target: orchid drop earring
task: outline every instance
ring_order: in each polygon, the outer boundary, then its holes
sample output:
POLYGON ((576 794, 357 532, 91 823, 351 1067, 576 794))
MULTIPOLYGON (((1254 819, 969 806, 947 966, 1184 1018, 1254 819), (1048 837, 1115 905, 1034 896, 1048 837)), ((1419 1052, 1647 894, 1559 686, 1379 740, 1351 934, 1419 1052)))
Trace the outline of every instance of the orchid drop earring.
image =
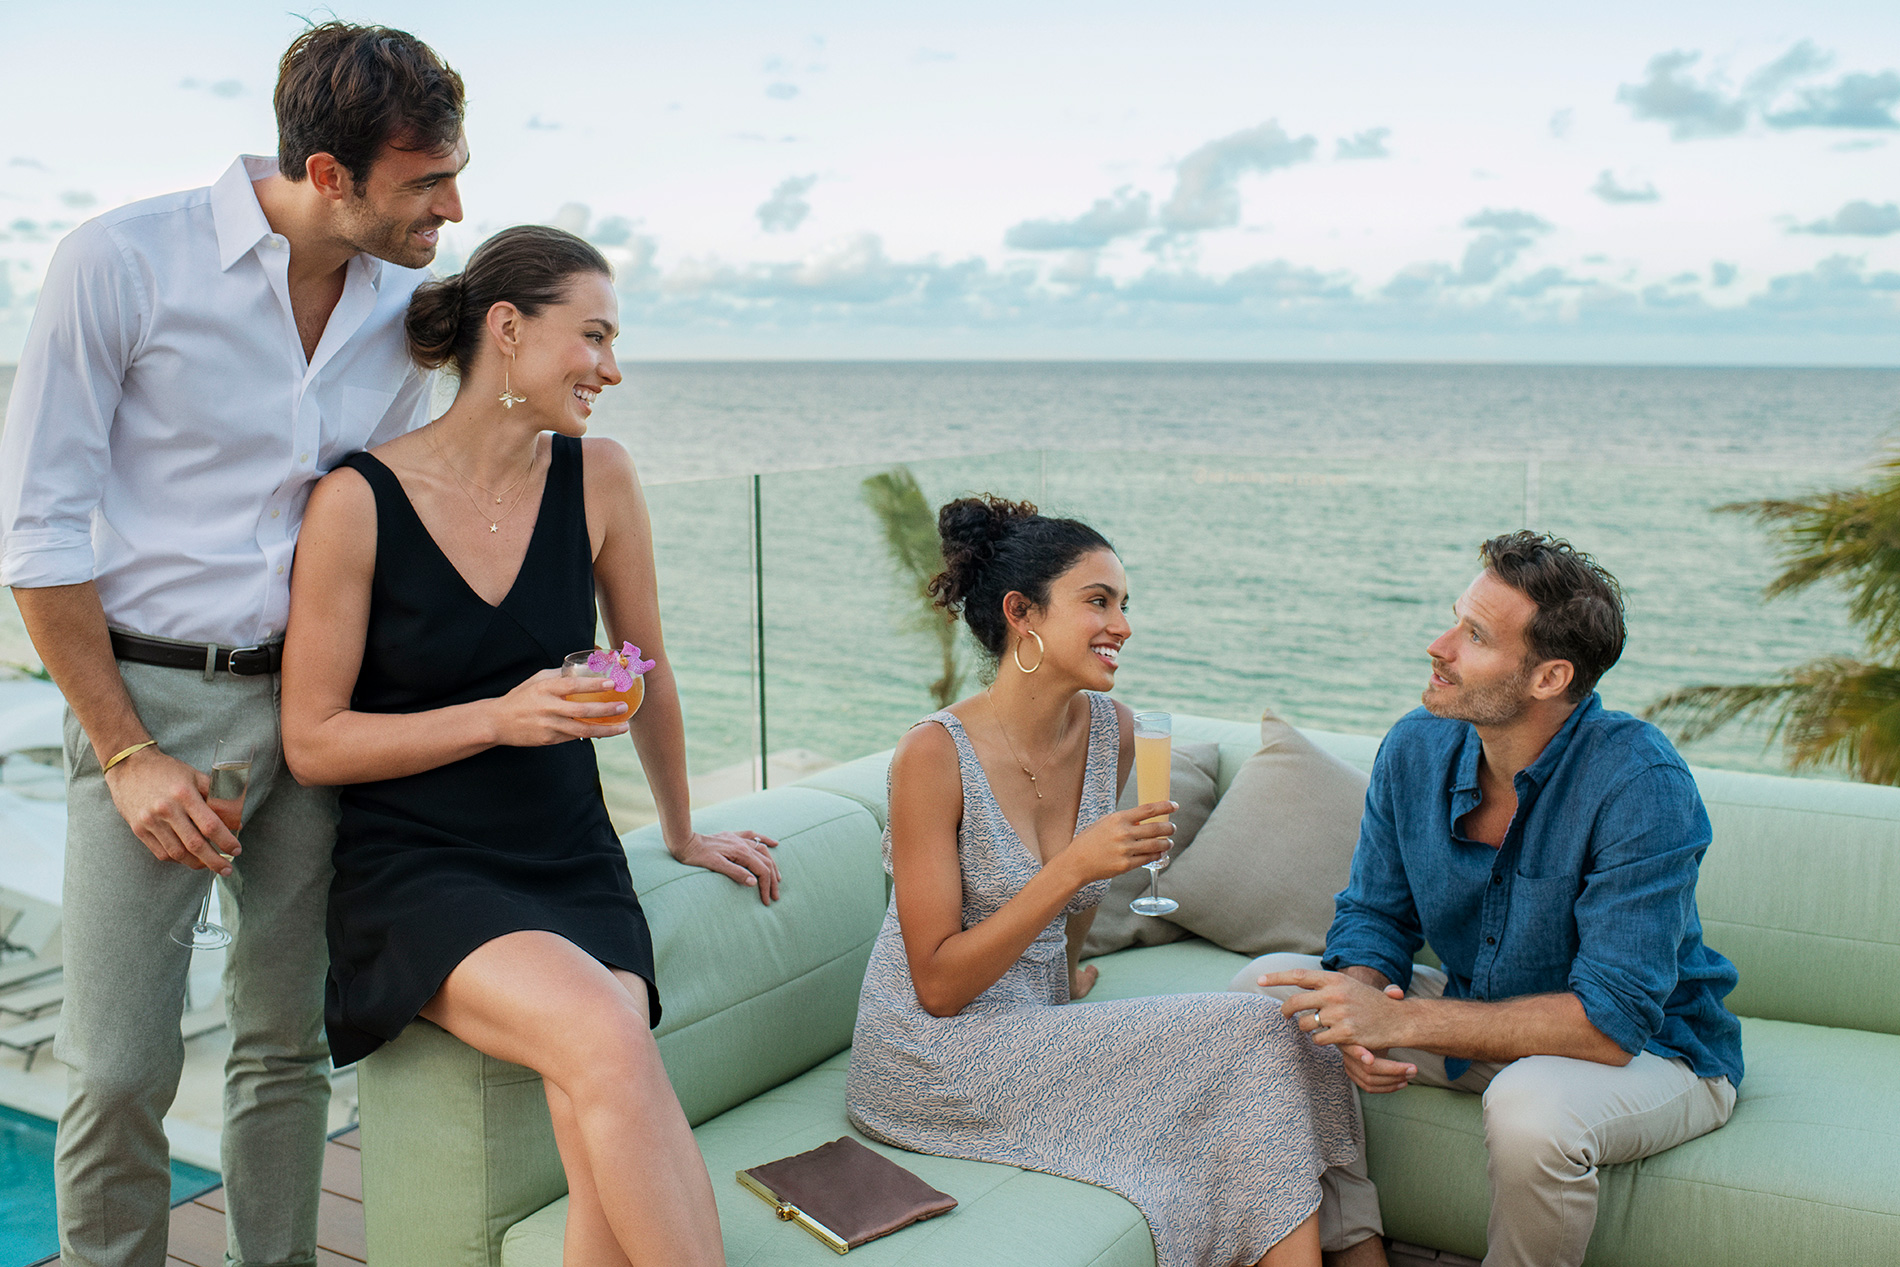
POLYGON ((510 367, 504 370, 504 390, 498 398, 500 404, 507 409, 512 409, 516 404, 527 403, 526 399, 511 392, 511 369, 516 355, 510 352, 510 367))

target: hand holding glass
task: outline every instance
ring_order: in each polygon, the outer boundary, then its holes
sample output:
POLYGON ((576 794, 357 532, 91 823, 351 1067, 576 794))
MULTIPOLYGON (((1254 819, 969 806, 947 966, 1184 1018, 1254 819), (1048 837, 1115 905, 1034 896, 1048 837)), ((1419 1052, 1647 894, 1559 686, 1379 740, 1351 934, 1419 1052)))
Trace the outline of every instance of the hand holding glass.
MULTIPOLYGON (((253 743, 221 738, 217 741, 209 777, 210 781, 206 802, 233 835, 240 830, 255 748, 253 743)), ((193 949, 217 949, 230 945, 233 936, 228 929, 209 920, 210 887, 208 886, 196 919, 188 928, 173 931, 172 940, 193 949)))
MULTIPOLYGON (((582 692, 565 696, 571 702, 594 703, 619 703, 624 705, 627 711, 623 714, 583 719, 587 724, 603 726, 616 726, 629 721, 642 704, 644 697, 644 675, 639 672, 633 672, 630 666, 626 666, 631 675, 631 685, 624 691, 613 690, 610 681, 604 690, 582 692)), ((590 657, 598 661, 602 653, 592 650, 573 653, 565 657, 561 672, 563 677, 606 677, 609 673, 589 666, 590 657)))
MULTIPOLYGON (((1138 802, 1144 804, 1169 801, 1171 761, 1171 715, 1164 712, 1143 712, 1134 714, 1134 737, 1138 802)), ((1149 894, 1132 900, 1130 910, 1145 916, 1163 916, 1178 910, 1178 902, 1158 896, 1158 873, 1167 863, 1167 855, 1144 865, 1151 873, 1149 894)), ((1158 816, 1145 822, 1164 821, 1165 816, 1158 816)))

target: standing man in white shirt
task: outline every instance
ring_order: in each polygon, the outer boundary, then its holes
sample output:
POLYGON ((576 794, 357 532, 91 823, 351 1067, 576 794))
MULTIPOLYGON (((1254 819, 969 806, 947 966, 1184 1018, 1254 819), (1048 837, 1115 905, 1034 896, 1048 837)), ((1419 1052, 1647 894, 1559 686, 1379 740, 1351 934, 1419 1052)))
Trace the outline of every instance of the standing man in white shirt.
POLYGON ((215 873, 235 935, 224 975, 230 1030, 222 1156, 233 1267, 312 1267, 329 1088, 323 1032, 324 920, 335 812, 333 793, 299 787, 284 769, 278 737, 278 675, 296 533, 311 486, 346 454, 380 444, 426 421, 428 382, 407 358, 402 323, 412 289, 427 276, 440 224, 462 219, 456 178, 467 160, 461 78, 406 32, 331 22, 306 30, 283 56, 275 98, 280 147, 277 159, 240 158, 213 187, 133 203, 84 224, 61 243, 49 269, 19 367, 0 453, 0 582, 10 585, 39 655, 65 696, 70 815, 63 904, 67 998, 54 1053, 71 1069, 56 1151, 61 1260, 66 1267, 162 1267, 167 1249, 169 1166, 163 1125, 184 1061, 179 1025, 190 955, 171 935, 190 923, 215 873), (214 743, 228 737, 258 744, 240 834, 230 833, 205 802, 214 743))

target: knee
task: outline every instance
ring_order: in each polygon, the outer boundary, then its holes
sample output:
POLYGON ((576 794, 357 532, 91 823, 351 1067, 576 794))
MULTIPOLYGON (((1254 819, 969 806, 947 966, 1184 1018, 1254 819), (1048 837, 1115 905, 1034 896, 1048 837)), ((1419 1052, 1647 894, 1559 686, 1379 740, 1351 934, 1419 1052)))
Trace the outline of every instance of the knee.
POLYGON ((1494 1079, 1483 1095, 1483 1121, 1490 1168, 1494 1176, 1580 1174, 1594 1166, 1589 1138, 1576 1115, 1567 1108, 1560 1090, 1533 1068, 1519 1071, 1518 1067, 1538 1058, 1515 1061, 1494 1079))
POLYGON ((1228 986, 1229 991, 1261 993, 1283 1000, 1298 992, 1297 987, 1263 987, 1257 984, 1260 975, 1277 972, 1317 970, 1320 966, 1320 957, 1288 952, 1279 952, 1261 956, 1251 961, 1237 973, 1228 986))
POLYGON ((543 1074, 571 1096, 586 1098, 593 1089, 631 1086, 661 1068, 658 1050, 650 1030, 635 1008, 628 1006, 606 1008, 572 1027, 554 1051, 543 1074))
POLYGON ((86 1061, 71 1067, 69 1074, 69 1096, 75 1106, 97 1116, 137 1115, 148 1112, 157 1115, 175 1093, 182 1068, 182 1055, 171 1060, 150 1052, 154 1058, 147 1060, 120 1058, 86 1061))

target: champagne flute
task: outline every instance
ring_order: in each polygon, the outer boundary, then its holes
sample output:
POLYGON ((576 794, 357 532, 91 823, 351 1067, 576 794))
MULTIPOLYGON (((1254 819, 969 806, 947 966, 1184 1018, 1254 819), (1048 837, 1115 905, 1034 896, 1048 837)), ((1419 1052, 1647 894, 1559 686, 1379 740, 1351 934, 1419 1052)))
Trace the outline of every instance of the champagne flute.
MULTIPOLYGON (((220 737, 215 746, 207 804, 234 835, 240 828, 255 750, 254 743, 220 737)), ((233 939, 230 930, 208 919, 211 888, 208 884, 196 919, 188 928, 172 932, 173 941, 195 950, 219 949, 230 945, 233 939)))
MULTIPOLYGON (((1139 712, 1134 714, 1134 737, 1138 801, 1143 804, 1169 800, 1171 753, 1171 715, 1165 712, 1139 712)), ((1145 865, 1151 876, 1149 893, 1130 902, 1130 910, 1145 916, 1164 916, 1178 909, 1178 902, 1158 895, 1158 873, 1168 862, 1167 854, 1145 865)), ((1166 816, 1157 816, 1144 822, 1164 821, 1166 816)))

